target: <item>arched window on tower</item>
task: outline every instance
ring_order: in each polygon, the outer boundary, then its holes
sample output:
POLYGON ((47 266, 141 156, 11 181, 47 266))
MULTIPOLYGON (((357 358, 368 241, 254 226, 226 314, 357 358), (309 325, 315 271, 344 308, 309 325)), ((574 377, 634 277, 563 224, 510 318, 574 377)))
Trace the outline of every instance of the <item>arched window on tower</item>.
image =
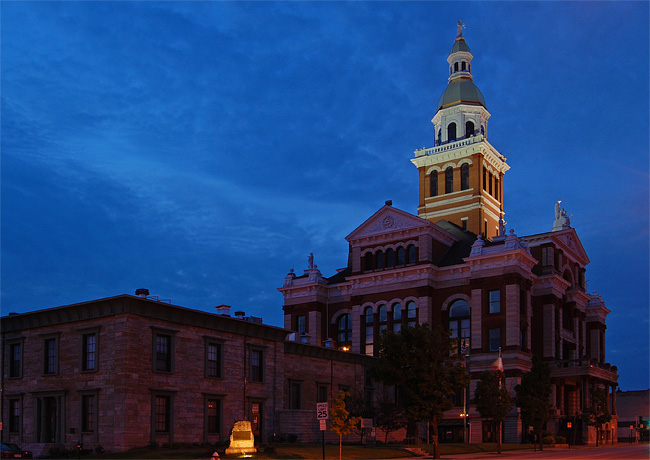
POLYGON ((495 195, 494 195, 497 200, 500 200, 499 180, 498 177, 495 176, 494 183, 495 195))
POLYGON ((458 63, 459 62, 454 63, 454 72, 458 72, 459 68, 458 63))
POLYGON ((464 300, 457 300, 452 303, 449 312, 449 324, 450 336, 454 343, 454 347, 458 353, 464 354, 469 353, 470 345, 470 308, 468 302, 464 300))
POLYGON ((447 130, 447 141, 450 142, 456 141, 457 133, 456 127, 456 123, 453 122, 448 125, 447 130))
POLYGON ((394 251, 392 248, 388 248, 386 252, 386 268, 389 268, 394 267, 395 263, 395 256, 394 251))
POLYGON ((442 141, 441 140, 441 129, 439 129, 437 135, 437 145, 441 145, 442 141))
POLYGON ((466 123, 465 130, 465 134, 466 138, 468 138, 472 136, 474 136, 474 125, 472 121, 467 121, 466 123))
POLYGON ((493 178, 492 174, 488 174, 488 193, 491 195, 493 195, 493 178))
POLYGON ((453 191, 453 169, 452 167, 448 167, 445 171, 445 193, 452 193, 453 191))
POLYGON ((469 189, 469 164, 466 163, 461 166, 461 190, 465 190, 469 189))
POLYGON ((438 195, 438 172, 433 170, 430 174, 430 197, 434 197, 438 195))
POLYGON ((367 307, 364 314, 365 332, 365 354, 372 356, 374 353, 374 318, 373 311, 371 307, 367 307))
POLYGON ((374 255, 371 253, 367 253, 364 257, 365 261, 364 265, 365 267, 365 271, 371 271, 374 267, 374 255))
POLYGON ((409 301, 407 304, 407 326, 410 327, 414 327, 417 321, 417 316, 416 303, 413 301, 409 301))
POLYGON ((405 263, 405 251, 404 247, 400 246, 397 250, 397 265, 404 265, 405 263))
POLYGON ((344 314, 337 320, 337 348, 348 352, 352 342, 352 318, 350 314, 344 314))
POLYGON ((380 335, 387 330, 387 306, 385 305, 381 305, 378 310, 378 329, 379 335, 380 335))
POLYGON ((393 305, 393 311, 392 328, 395 333, 399 332, 401 329, 402 312, 402 308, 400 303, 397 303, 393 305))
POLYGON ((382 250, 378 251, 377 252, 375 256, 375 267, 378 269, 383 269, 384 267, 384 254, 382 250))
POLYGON ((466 62, 464 61, 462 61, 461 68, 462 71, 466 71, 466 62))
POLYGON ((407 249, 407 264, 412 264, 416 262, 416 249, 415 245, 409 245, 407 249))

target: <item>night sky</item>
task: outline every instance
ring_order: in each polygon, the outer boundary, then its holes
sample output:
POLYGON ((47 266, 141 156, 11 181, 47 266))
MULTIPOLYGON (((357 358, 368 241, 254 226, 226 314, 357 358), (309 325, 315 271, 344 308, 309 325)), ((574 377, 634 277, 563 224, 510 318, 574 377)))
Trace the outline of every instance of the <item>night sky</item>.
POLYGON ((325 277, 347 264, 347 235, 390 199, 397 208, 417 214, 418 171, 410 162, 415 149, 434 146, 431 119, 448 77, 447 61, 459 18, 467 24, 464 34, 473 54, 472 73, 490 111, 489 140, 506 158, 511 168, 504 178, 505 220, 521 236, 551 231, 556 200, 561 200, 592 262, 587 267, 588 291, 602 294, 611 313, 607 321, 607 360, 618 366, 622 390, 647 389, 649 385, 649 58, 648 2, 85 2, 1 2, 1 198, 2 314, 24 312, 150 289, 150 293, 178 305, 214 312, 214 305, 227 304, 281 327, 283 298, 277 290, 290 268, 301 274, 311 252, 325 277))

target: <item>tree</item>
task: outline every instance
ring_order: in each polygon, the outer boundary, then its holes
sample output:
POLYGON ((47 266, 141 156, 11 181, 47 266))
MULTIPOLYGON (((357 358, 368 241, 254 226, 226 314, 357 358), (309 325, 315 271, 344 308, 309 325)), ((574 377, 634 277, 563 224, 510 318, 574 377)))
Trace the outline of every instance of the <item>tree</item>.
POLYGON ((407 426, 407 419, 403 408, 397 403, 384 396, 378 403, 378 407, 376 412, 375 425, 385 433, 385 437, 384 444, 386 444, 389 433, 396 431, 407 426))
POLYGON ((583 413, 583 418, 588 425, 596 427, 596 446, 600 445, 599 444, 600 430, 602 429, 602 425, 611 421, 612 417, 609 411, 608 402, 608 396, 606 390, 602 388, 597 388, 592 391, 590 401, 590 405, 583 413))
POLYGON ((348 394, 342 390, 339 393, 338 397, 331 400, 331 408, 330 412, 331 422, 330 430, 338 434, 340 439, 339 448, 339 458, 342 459, 342 436, 350 434, 353 428, 360 423, 361 419, 360 417, 350 417, 349 413, 346 409, 346 397, 348 394))
POLYGON ((553 407, 550 401, 550 397, 552 389, 550 371, 549 365, 534 356, 531 370, 523 375, 521 383, 515 387, 516 395, 516 404, 521 410, 521 414, 522 422, 527 426, 532 426, 538 436, 540 450, 543 450, 542 439, 542 432, 551 416, 551 412, 553 407))
POLYGON ((501 435, 503 422, 514 406, 514 401, 507 388, 502 385, 504 378, 503 372, 499 370, 494 371, 485 371, 480 374, 473 401, 482 418, 496 422, 498 427, 497 434, 497 452, 501 455, 501 435))
POLYGON ((468 379, 457 353, 452 353, 452 344, 448 332, 439 327, 432 329, 426 324, 418 325, 412 327, 404 328, 397 333, 389 332, 382 335, 378 341, 378 364, 375 370, 375 378, 389 385, 397 385, 399 389, 399 402, 404 407, 407 417, 412 421, 431 421, 433 425, 434 458, 439 458, 438 433, 438 423, 445 411, 454 407, 451 399, 456 392, 466 387, 468 379))
MULTIPOLYGON (((374 407, 372 407, 372 403, 361 391, 356 391, 346 396, 346 410, 348 410, 350 416, 369 419, 374 418, 374 407)), ((372 429, 369 427, 363 427, 360 422, 353 430, 355 433, 359 434, 361 443, 363 443, 363 437, 372 429)))

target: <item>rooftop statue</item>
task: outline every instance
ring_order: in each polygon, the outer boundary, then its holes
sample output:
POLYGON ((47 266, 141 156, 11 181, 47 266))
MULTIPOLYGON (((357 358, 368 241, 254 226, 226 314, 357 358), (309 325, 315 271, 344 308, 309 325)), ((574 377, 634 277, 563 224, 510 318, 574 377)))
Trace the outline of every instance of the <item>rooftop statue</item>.
POLYGON ((555 205, 555 220, 553 226, 552 231, 557 231, 566 229, 570 228, 570 217, 567 213, 565 209, 560 206, 561 201, 557 201, 555 205))
POLYGON ((457 37, 462 37, 463 28, 466 28, 466 26, 464 22, 463 24, 461 20, 458 20, 457 31, 457 37))

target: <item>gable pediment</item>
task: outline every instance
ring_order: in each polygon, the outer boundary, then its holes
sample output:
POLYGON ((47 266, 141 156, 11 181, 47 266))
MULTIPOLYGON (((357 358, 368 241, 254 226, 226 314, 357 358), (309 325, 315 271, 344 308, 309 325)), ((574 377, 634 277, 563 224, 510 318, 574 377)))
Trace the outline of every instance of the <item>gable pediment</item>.
POLYGON ((552 238, 556 243, 565 253, 570 254, 580 263, 585 266, 590 262, 586 252, 574 228, 569 229, 552 233, 552 238))
POLYGON ((392 239, 400 239, 406 237, 415 237, 421 234, 431 234, 436 239, 448 245, 453 244, 457 239, 448 232, 426 220, 414 215, 393 207, 389 205, 385 205, 347 236, 346 240, 351 243, 371 239, 374 241, 381 240, 388 241, 392 239))

